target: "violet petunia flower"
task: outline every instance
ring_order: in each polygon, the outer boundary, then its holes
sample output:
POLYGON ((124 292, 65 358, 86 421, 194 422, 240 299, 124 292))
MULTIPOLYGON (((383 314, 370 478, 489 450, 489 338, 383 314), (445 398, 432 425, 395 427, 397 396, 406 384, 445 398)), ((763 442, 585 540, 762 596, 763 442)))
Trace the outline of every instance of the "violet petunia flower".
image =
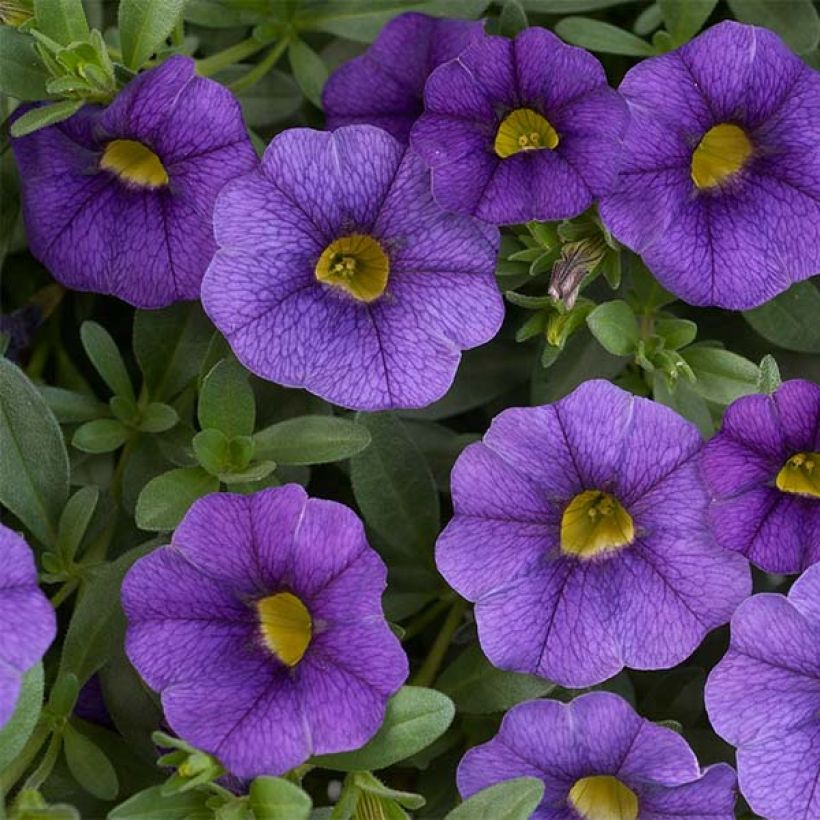
POLYGON ((674 52, 644 60, 629 71, 619 87, 631 110, 619 182, 599 207, 604 222, 617 239, 640 254, 662 285, 690 304, 745 309, 759 305, 820 269, 820 74, 794 55, 772 31, 729 21, 719 23, 674 52))
POLYGON ((407 658, 384 618, 380 601, 386 578, 385 565, 367 543, 361 521, 349 508, 334 502, 309 498, 301 487, 291 484, 248 495, 220 493, 203 497, 193 504, 166 546, 137 561, 124 580, 121 598, 128 621, 125 652, 148 685, 160 692, 167 723, 184 740, 220 759, 233 776, 279 775, 305 761, 310 755, 354 749, 367 741, 381 725, 387 700, 408 677, 407 658))
POLYGON ((329 78, 324 88, 322 100, 327 117, 327 126, 332 129, 351 124, 370 124, 384 129, 404 144, 408 142, 410 130, 423 109, 423 94, 425 82, 433 69, 458 55, 471 42, 483 36, 483 22, 437 18, 409 11, 391 20, 364 54, 341 65, 329 78))
POLYGON ((41 659, 56 636, 56 617, 53 607, 38 586, 37 572, 32 552, 22 537, 12 530, 0 524, 0 729, 13 714, 20 690, 23 675, 41 659))
POLYGON ((530 820, 669 820, 676 817, 733 820, 736 797, 736 778, 734 770, 724 763, 701 769, 693 751, 678 733, 642 718, 618 695, 594 691, 565 704, 552 700, 534 700, 517 705, 506 714, 496 737, 467 752, 457 770, 458 789, 464 798, 494 784, 519 777, 534 777, 544 782, 544 797, 530 820))
POLYGON ((718 734, 737 748, 738 777, 741 791, 755 813, 772 820, 820 818, 820 684, 820 564, 807 570, 793 585, 787 597, 772 593, 758 594, 743 602, 732 617, 730 646, 725 656, 713 669, 706 683, 705 700, 710 720, 718 734))
POLYGON ((425 89, 425 111, 412 130, 411 143, 431 166, 434 197, 445 209, 472 214, 495 225, 532 220, 555 220, 577 216, 610 188, 616 178, 622 139, 627 119, 626 104, 608 85, 602 64, 589 52, 567 45, 546 29, 535 27, 524 30, 513 40, 497 36, 484 37, 470 45, 461 55, 432 72, 425 89))
POLYGON ((431 199, 428 174, 420 158, 379 128, 358 124, 329 133, 295 128, 276 136, 265 153, 260 169, 226 186, 215 206, 215 233, 220 247, 203 281, 202 300, 207 313, 228 340, 238 359, 255 374, 284 385, 302 387, 336 404, 359 410, 422 407, 441 397, 451 385, 463 350, 489 341, 499 329, 505 309, 494 276, 499 231, 467 216, 445 213, 431 199))
POLYGON ((212 210, 217 193, 228 180, 251 170, 257 161, 236 100, 224 86, 196 75, 194 60, 176 55, 131 81, 106 108, 86 106, 66 121, 12 141, 22 184, 22 207, 31 251, 61 283, 73 289, 113 295, 140 308, 155 308, 199 296, 200 282, 216 247, 212 234, 212 210))
POLYGON ((670 668, 685 659, 710 630, 728 621, 736 605, 752 591, 747 560, 716 545, 709 534, 706 514, 708 498, 699 470, 700 436, 695 427, 665 406, 631 395, 606 381, 589 381, 553 405, 507 409, 495 418, 483 441, 468 446, 455 463, 451 481, 455 515, 437 541, 436 561, 440 571, 457 592, 474 602, 479 641, 490 662, 501 668, 540 675, 570 688, 598 684, 626 666, 638 669, 670 668))
POLYGON ((707 444, 703 453, 703 473, 713 499, 710 510, 710 521, 715 538, 723 547, 743 553, 755 566, 772 573, 797 573, 820 560, 820 386, 804 380, 784 382, 772 395, 750 395, 738 399, 726 410, 721 429, 707 444))

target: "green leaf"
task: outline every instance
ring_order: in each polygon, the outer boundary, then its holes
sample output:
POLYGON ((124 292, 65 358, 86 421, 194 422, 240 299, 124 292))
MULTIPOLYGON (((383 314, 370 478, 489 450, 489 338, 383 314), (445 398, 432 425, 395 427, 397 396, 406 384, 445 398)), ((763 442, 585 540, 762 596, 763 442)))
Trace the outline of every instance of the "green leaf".
POLYGON ((676 350, 690 344, 695 340, 697 333, 697 325, 693 322, 689 320, 674 318, 668 319, 658 319, 655 323, 655 332, 662 337, 666 348, 676 350))
POLYGON ((637 320, 631 308, 625 301, 615 300, 598 305, 586 318, 586 322, 593 335, 609 353, 619 356, 628 356, 635 352, 639 338, 639 329, 637 320))
POLYGON ((698 32, 708 19, 717 4, 718 0, 658 0, 665 26, 676 46, 685 43, 698 32))
POLYGON ((33 38, 11 27, 4 26, 0 28, 0 92, 22 101, 44 100, 47 96, 46 83, 50 76, 36 52, 33 38))
POLYGON ((146 407, 139 425, 139 430, 151 433, 156 433, 163 432, 172 428, 179 422, 179 417, 177 411, 172 407, 166 404, 157 402, 153 402, 146 407))
POLYGON ((85 321, 79 330, 83 346, 88 356, 95 368, 114 395, 120 396, 133 402, 135 398, 132 383, 124 362, 115 342, 108 332, 98 323, 91 321, 85 321))
POLYGON ((306 98, 318 108, 322 109, 321 93, 328 76, 328 69, 319 55, 302 40, 298 39, 290 43, 288 54, 293 75, 306 98))
POLYGON ((38 389, 59 422, 64 423, 75 423, 87 421, 109 415, 109 409, 107 405, 99 401, 93 396, 61 388, 44 385, 38 385, 38 389))
POLYGON ((255 820, 308 820, 313 805, 310 796, 296 784, 282 778, 277 777, 263 776, 255 779, 251 784, 249 794, 249 803, 255 820))
POLYGON ((151 480, 143 489, 138 498, 135 513, 136 524, 140 529, 154 531, 169 531, 175 528, 194 501, 205 495, 219 490, 219 480, 199 467, 173 469, 151 480))
POLYGON ((782 380, 778 364, 772 355, 768 354, 762 358, 759 367, 759 375, 757 385, 758 392, 769 394, 773 393, 780 387, 782 380))
POLYGON ((812 281, 804 281, 796 284, 770 301, 755 309, 743 313, 744 317, 754 330, 770 342, 788 350, 807 353, 820 353, 820 291, 812 281))
POLYGON ((66 724, 63 738, 65 755, 69 770, 82 788, 101 800, 110 801, 115 799, 119 791, 119 784, 116 772, 110 761, 103 751, 91 740, 79 731, 70 722, 66 724))
POLYGON ((542 799, 544 791, 544 783, 535 777, 522 777, 501 782, 478 792, 447 814, 445 820, 528 820, 542 799))
POLYGON ((9 719, 0 729, 0 772, 4 771, 15 759, 22 750, 34 730, 42 709, 44 688, 43 664, 39 662, 24 674, 14 711, 9 719))
POLYGON ((351 459, 351 478, 354 495, 367 524, 389 545, 398 551, 415 559, 423 557, 432 562, 432 549, 439 531, 440 518, 438 494, 431 471, 423 456, 400 420, 391 413, 360 414, 355 418, 371 433, 371 445, 351 459))
POLYGON ((255 424, 255 398, 249 382, 248 373, 239 363, 232 359, 224 359, 215 365, 205 377, 200 391, 198 409, 198 419, 203 430, 211 428, 219 430, 229 437, 252 435, 255 424))
POLYGON ((60 44, 65 46, 77 41, 86 39, 90 34, 81 0, 34 0, 34 9, 36 20, 35 26, 38 31, 60 44))
POLYGON ((307 415, 286 420, 264 429, 254 435, 255 457, 273 459, 277 464, 290 465, 308 465, 328 463, 349 458, 364 450, 371 442, 370 431, 364 426, 348 419, 324 415, 307 415))
POLYGON ((783 38, 789 47, 799 54, 811 52, 820 42, 820 17, 811 0, 728 0, 730 9, 735 17, 742 22, 771 29, 783 38))
POLYGON ((181 302, 161 310, 136 312, 133 333, 133 345, 136 358, 144 377, 146 387, 152 400, 165 401, 175 396, 195 378, 204 359, 213 335, 213 328, 204 314, 199 303, 181 302))
POLYGON ((623 5, 635 2, 638 0, 522 0, 522 3, 527 11, 555 14, 575 13, 585 11, 593 11, 619 5, 623 5))
POLYGON ((463 651, 441 675, 434 687, 451 698, 459 712, 482 714, 505 711, 520 702, 544 696, 555 688, 555 684, 536 676, 501 670, 491 665, 476 643, 463 651))
POLYGON ((69 491, 69 473, 68 458, 60 429, 55 418, 39 392, 18 367, 5 359, 0 359, 0 470, 0 501, 44 544, 53 545, 56 539, 58 521, 67 500, 69 491))
POLYGON ((72 712, 76 704, 79 693, 79 683, 77 678, 72 672, 58 677, 53 685, 49 696, 48 707, 51 714, 59 718, 67 718, 72 712))
POLYGON ((422 687, 404 686, 388 702, 384 723, 378 732, 366 745, 354 751, 315 757, 312 762, 321 767, 345 771, 372 770, 386 768, 415 754, 431 744, 447 730, 453 720, 455 708, 451 700, 440 692, 422 687))
POLYGON ((97 505, 99 497, 99 489, 93 486, 81 487, 70 499, 63 510, 59 523, 57 545, 59 551, 66 561, 72 561, 86 532, 97 505))
POLYGON ((649 43, 633 34, 611 24, 589 18, 577 17, 566 17, 558 22, 555 27, 556 33, 567 42, 598 52, 635 56, 652 56, 656 52, 649 43))
POLYGON ((55 103, 30 109, 13 122, 10 129, 11 135, 16 138, 22 137, 40 129, 66 120, 79 110, 84 104, 84 100, 65 100, 55 103))
POLYGON ((528 22, 526 13, 519 0, 506 0, 501 10, 499 17, 499 33, 504 36, 512 38, 528 26, 528 22))
POLYGON ((727 405, 742 396, 757 392, 759 369, 754 363, 735 353, 725 350, 707 347, 694 347, 683 351, 682 355, 695 373, 697 380, 692 388, 701 396, 718 404, 727 405))
POLYGON ((229 450, 230 440, 224 433, 215 429, 206 429, 196 434, 192 442, 194 453, 198 462, 206 471, 215 476, 225 471, 228 467, 230 460, 230 454, 229 450))
POLYGON ((653 376, 653 397, 656 402, 666 405, 697 426, 702 436, 708 439, 714 432, 715 426, 704 398, 696 393, 688 383, 679 379, 671 390, 662 372, 656 370, 653 376))
POLYGON ((123 57, 123 61, 127 67, 137 71, 151 56, 157 52, 171 32, 185 5, 185 0, 120 0, 118 18, 118 26, 123 57))
POLYGON ((129 436, 129 431, 121 422, 115 419, 98 419, 86 423, 77 428, 72 438, 72 446, 79 450, 89 453, 106 453, 116 450, 125 443, 129 436))
POLYGON ((164 795, 162 786, 154 786, 137 793, 110 811, 107 816, 107 820, 212 820, 214 813, 207 806, 207 802, 212 796, 209 791, 195 790, 164 795))
MULTIPOLYGON (((283 71, 273 69, 249 87, 241 90, 236 95, 242 109, 246 125, 250 128, 273 125, 289 118, 300 108, 304 99, 302 92, 291 76, 283 71)), ((245 76, 254 67, 247 65, 233 65, 215 74, 213 78, 227 86, 245 76)))

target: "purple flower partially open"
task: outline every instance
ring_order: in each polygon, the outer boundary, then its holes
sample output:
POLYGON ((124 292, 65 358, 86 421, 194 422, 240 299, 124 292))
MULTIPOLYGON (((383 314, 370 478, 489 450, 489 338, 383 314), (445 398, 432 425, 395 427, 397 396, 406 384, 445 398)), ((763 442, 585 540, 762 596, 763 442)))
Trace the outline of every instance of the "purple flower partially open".
POLYGON ((706 445, 702 460, 704 476, 713 499, 709 513, 712 530, 717 541, 726 548, 740 552, 761 569, 776 573, 797 573, 820 560, 820 386, 804 380, 784 382, 772 395, 752 395, 739 398, 726 410, 721 429, 706 445))
POLYGON ((820 74, 794 55, 772 31, 727 21, 714 26, 678 50, 643 61, 629 71, 619 87, 631 110, 618 186, 601 201, 601 217, 615 237, 640 255, 662 284, 690 304, 745 309, 759 305, 820 269, 820 74))
POLYGON ((469 43, 483 36, 483 22, 437 18, 409 11, 392 19, 365 53, 341 65, 329 78, 324 88, 322 100, 327 117, 327 126, 332 129, 351 124, 371 124, 386 130, 404 144, 408 142, 410 130, 423 109, 423 90, 428 76, 437 66, 457 56, 469 43))
POLYGON ((499 239, 497 230, 467 216, 445 213, 431 198, 428 174, 420 158, 379 128, 357 124, 330 133, 294 128, 274 137, 258 170, 227 185, 218 199, 214 215, 215 233, 220 247, 202 283, 203 306, 244 365, 259 376, 289 386, 303 387, 333 403, 360 410, 421 407, 441 397, 451 385, 463 350, 489 341, 499 329, 505 309, 493 275, 499 239))
POLYGON ((722 820, 734 820, 736 773, 724 763, 701 770, 695 755, 680 734, 639 717, 624 699, 610 693, 592 692, 565 704, 552 700, 536 700, 520 704, 507 713, 495 738, 468 751, 459 765, 457 776, 459 791, 465 798, 493 784, 519 777, 534 777, 545 783, 544 797, 530 820, 574 820, 580 818, 615 820, 667 820, 676 817, 722 820))
POLYGON ((472 214, 493 224, 519 223, 529 220, 554 220, 577 216, 608 190, 615 180, 627 117, 626 104, 608 85, 602 66, 594 56, 579 48, 567 45, 546 29, 535 27, 524 30, 513 40, 496 36, 485 37, 469 45, 460 56, 433 71, 425 88, 425 111, 412 130, 411 143, 431 166, 434 197, 445 209, 472 214))
POLYGON ((41 659, 56 635, 56 617, 53 607, 39 588, 34 558, 26 542, 15 532, 0 523, 0 636, 0 728, 4 725, 13 714, 24 673, 41 659))
POLYGON ((708 531, 706 511, 708 498, 697 464, 702 442, 696 428, 667 407, 631 395, 607 382, 590 380, 553 405, 507 409, 495 418, 483 441, 468 446, 456 462, 451 479, 455 515, 438 540, 436 558, 440 572, 461 595, 474 602, 480 643, 486 655, 497 667, 541 675, 564 686, 581 687, 599 683, 625 667, 652 669, 672 667, 690 655, 708 631, 728 621, 736 605, 751 592, 750 572, 744 557, 716 546, 708 531))
POLYGON ((315 754, 344 751, 363 745, 381 725, 387 700, 408 677, 407 658, 384 618, 380 602, 386 579, 385 565, 367 543, 360 519, 344 505, 308 497, 299 485, 288 485, 249 495, 213 494, 196 501, 176 530, 171 543, 139 560, 126 576, 121 594, 128 623, 125 651, 148 685, 160 692, 167 722, 182 739, 218 757, 233 776, 279 775, 315 754))
POLYGON ((257 161, 236 100, 221 84, 196 76, 194 60, 176 55, 130 82, 106 109, 88 105, 66 121, 12 141, 22 184, 22 207, 31 251, 62 284, 75 289, 114 295, 137 307, 154 308, 199 296, 200 281, 216 247, 212 233, 212 210, 216 195, 225 182, 252 169, 257 161))
POLYGON ((730 646, 725 656, 712 671, 706 684, 705 697, 709 717, 718 734, 737 748, 738 777, 741 791, 755 813, 772 820, 790 820, 820 817, 820 614, 820 564, 807 569, 792 587, 787 596, 769 593, 756 595, 743 602, 732 617, 730 646))

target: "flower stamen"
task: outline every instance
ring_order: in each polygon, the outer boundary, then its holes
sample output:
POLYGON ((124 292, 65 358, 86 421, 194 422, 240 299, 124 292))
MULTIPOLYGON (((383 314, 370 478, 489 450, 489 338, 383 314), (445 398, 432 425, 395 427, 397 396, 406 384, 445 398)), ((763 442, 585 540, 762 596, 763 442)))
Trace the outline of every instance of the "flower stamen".
POLYGON ((494 150, 499 157, 506 158, 522 151, 528 151, 542 149, 553 149, 558 145, 559 139, 558 134, 546 118, 534 110, 526 108, 520 108, 512 111, 503 119, 498 128, 494 144, 494 150))
POLYGON ((754 150, 751 142, 743 129, 734 124, 722 123, 713 127, 706 132, 692 155, 691 176, 696 187, 700 189, 708 189, 718 186, 735 175, 743 168, 754 150))
POLYGON ((775 483, 776 487, 783 492, 820 498, 820 452, 801 452, 793 455, 788 459, 776 476, 775 483))
POLYGON ((301 661, 311 641, 313 632, 313 622, 308 609, 298 597, 289 592, 281 592, 262 598, 256 602, 257 615, 264 644, 282 663, 289 667, 293 667, 301 661))
POLYGON ((572 808, 585 820, 638 820, 638 798, 632 790, 618 779, 610 775, 595 775, 579 779, 570 790, 568 800, 572 808))
POLYGON ((167 185, 169 181, 168 174, 159 157, 153 151, 143 144, 137 141, 124 139, 118 139, 107 143, 100 161, 100 167, 114 173, 127 184, 138 187, 154 189, 167 185))
POLYGON ((615 497, 598 490, 586 490, 574 497, 564 510, 561 523, 561 549, 563 553, 583 559, 589 559, 605 552, 631 544, 634 538, 634 524, 632 518, 615 497))
POLYGON ((316 265, 315 272, 316 279, 322 283, 343 289, 359 301, 371 302, 380 297, 386 289, 389 272, 389 260, 381 246, 373 237, 362 234, 352 234, 335 240, 325 248, 316 265))

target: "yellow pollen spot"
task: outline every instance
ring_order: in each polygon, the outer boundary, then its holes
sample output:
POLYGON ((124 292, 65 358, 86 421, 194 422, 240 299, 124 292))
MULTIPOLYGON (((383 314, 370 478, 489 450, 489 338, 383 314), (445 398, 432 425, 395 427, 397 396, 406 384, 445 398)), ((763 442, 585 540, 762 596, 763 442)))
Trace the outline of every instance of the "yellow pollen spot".
POLYGON ((775 484, 778 489, 784 492, 810 496, 820 498, 820 452, 802 452, 794 455, 789 458, 776 476, 775 484))
POLYGON ((628 545, 634 540, 634 525, 631 516, 613 496, 598 490, 586 490, 574 497, 564 510, 561 523, 561 552, 583 559, 588 559, 607 551, 628 545))
POLYGON ((745 132, 737 125, 725 123, 712 127, 702 138, 692 155, 691 176, 698 189, 711 188, 719 185, 742 169, 753 151, 753 146, 745 132))
POLYGON ((125 182, 139 187, 158 188, 168 184, 169 177, 159 157, 147 147, 138 141, 123 139, 118 139, 107 143, 100 161, 100 167, 116 174, 125 182))
POLYGON ((547 119, 532 109, 520 108, 512 111, 503 119, 499 126, 494 143, 495 153, 502 158, 506 158, 520 152, 541 149, 554 149, 558 144, 559 138, 557 133, 547 119))
POLYGON ((638 798, 632 790, 615 777, 608 775, 597 775, 581 778, 575 783, 569 794, 569 802, 584 820, 638 820, 638 798))
POLYGON ((380 297, 386 289, 389 272, 389 259, 379 243, 372 236, 361 234, 352 234, 335 240, 323 250, 315 268, 316 279, 322 283, 344 289, 357 300, 369 303, 380 297))
POLYGON ((257 612, 262 636, 266 646, 285 665, 292 667, 299 663, 304 655, 312 638, 313 625, 310 613, 299 598, 288 592, 282 592, 261 599, 256 602, 257 612))

